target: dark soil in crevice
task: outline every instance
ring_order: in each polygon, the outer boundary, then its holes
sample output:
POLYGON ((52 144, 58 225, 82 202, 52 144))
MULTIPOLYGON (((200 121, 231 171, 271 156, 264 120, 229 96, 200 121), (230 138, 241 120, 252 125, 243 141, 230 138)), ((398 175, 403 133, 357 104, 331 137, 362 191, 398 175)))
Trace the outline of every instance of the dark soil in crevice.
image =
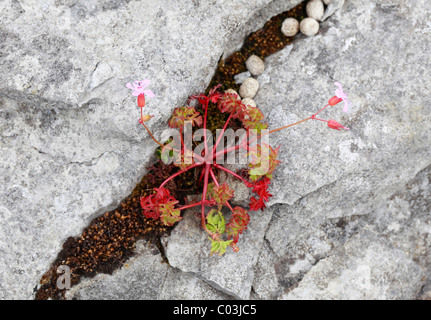
MULTIPOLYGON (((172 165, 166 165, 159 161, 150 167, 148 173, 135 188, 130 196, 125 199, 115 210, 110 211, 95 219, 85 228, 79 237, 69 237, 65 242, 62 249, 48 271, 42 277, 40 281, 41 287, 36 291, 35 299, 39 300, 54 299, 64 299, 65 290, 57 289, 57 268, 61 265, 67 265, 71 271, 71 286, 76 285, 83 278, 90 278, 99 273, 111 274, 133 255, 137 241, 143 239, 155 244, 159 249, 165 261, 164 250, 160 240, 161 236, 169 234, 173 227, 166 227, 159 220, 147 219, 143 216, 139 198, 149 194, 153 188, 158 187, 168 177, 179 169, 172 165)), ((305 2, 290 10, 282 13, 270 19, 263 28, 251 34, 245 39, 243 47, 223 61, 220 61, 206 92, 218 84, 222 85, 220 92, 230 88, 238 91, 239 85, 235 84, 234 75, 246 71, 245 62, 250 55, 255 54, 262 58, 281 50, 293 40, 285 36, 280 31, 283 20, 288 17, 294 17, 301 21, 305 16, 305 2)), ((165 185, 183 205, 187 195, 199 192, 200 186, 194 182, 200 173, 192 170, 165 185)), ((222 128, 228 116, 219 112, 215 105, 210 104, 208 118, 208 129, 214 132, 218 128, 222 128)), ((240 122, 232 121, 230 127, 235 129, 240 127, 240 122)))

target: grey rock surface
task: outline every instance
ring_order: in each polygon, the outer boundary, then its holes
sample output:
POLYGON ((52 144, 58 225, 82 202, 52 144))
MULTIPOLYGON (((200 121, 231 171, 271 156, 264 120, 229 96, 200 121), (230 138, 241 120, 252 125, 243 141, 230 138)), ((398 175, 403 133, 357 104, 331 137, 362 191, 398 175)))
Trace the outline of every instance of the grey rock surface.
POLYGON ((337 299, 412 299, 429 296, 429 240, 430 188, 431 130, 426 124, 431 120, 430 96, 425 92, 430 85, 429 62, 423 55, 430 47, 426 17, 431 11, 431 3, 424 1, 409 4, 399 1, 378 1, 372 4, 366 1, 346 1, 345 5, 321 26, 321 32, 315 37, 302 39, 283 51, 266 59, 266 70, 258 79, 261 85, 255 100, 268 117, 270 128, 276 128, 308 117, 325 105, 327 100, 333 95, 333 81, 341 82, 354 106, 346 115, 341 112, 342 106, 334 107, 319 117, 336 120, 352 129, 343 133, 328 129, 324 123, 308 122, 272 136, 271 145, 281 145, 280 152, 282 163, 278 169, 273 186, 273 217, 265 235, 266 244, 260 253, 253 286, 256 298, 280 298, 337 299), (357 276, 366 282, 366 274, 351 266, 360 265, 386 280, 359 283, 353 280, 357 276), (368 257, 359 255, 361 251, 367 252, 367 237, 384 239, 378 246, 370 249, 368 257), (276 286, 265 286, 267 276, 276 286), (341 259, 348 259, 353 265, 343 265, 341 259), (360 232, 365 228, 376 236, 360 232), (349 249, 349 255, 339 253, 349 249), (372 261, 382 261, 381 267, 372 261), (382 277, 389 271, 390 277, 382 277), (392 264, 399 266, 395 271, 392 264))
MULTIPOLYGON (((265 60, 265 71, 257 78, 260 88, 255 100, 267 117, 271 129, 311 116, 334 94, 334 81, 341 82, 354 106, 347 114, 342 113, 340 105, 322 113, 322 118, 335 120, 352 129, 343 133, 329 129, 321 122, 308 122, 271 136, 271 146, 281 145, 279 157, 283 162, 274 175, 270 208, 251 214, 251 224, 239 240, 239 253, 228 252, 222 257, 209 257, 209 241, 200 226, 200 217, 189 211, 163 244, 170 265, 162 263, 162 256, 151 247, 140 243, 135 256, 112 275, 100 275, 83 281, 68 293, 68 298, 91 299, 216 299, 246 298, 259 299, 365 299, 410 299, 431 297, 430 219, 431 205, 431 133, 430 62, 427 55, 430 50, 428 17, 431 13, 430 1, 407 2, 400 0, 350 1, 332 0, 322 20, 319 34, 310 38, 301 36, 290 46, 265 60)), ((78 235, 92 218, 114 206, 128 194, 145 171, 156 146, 137 125, 138 109, 125 83, 142 78, 151 78, 150 88, 157 98, 147 100, 147 110, 156 116, 149 122, 158 137, 173 108, 186 100, 187 96, 205 88, 221 55, 233 50, 249 32, 259 29, 267 19, 300 1, 287 1, 184 2, 125 1, 115 2, 54 1, 46 8, 46 2, 5 0, 0 3, 1 29, 0 71, 8 76, 0 79, 0 183, 0 299, 32 299, 34 288, 55 257, 66 237, 78 235)))
POLYGON ((173 108, 183 105, 189 95, 205 90, 226 44, 244 22, 268 4, 270 0, 224 2, 214 1, 101 1, 25 1, 5 0, 0 2, 0 71, 4 76, 0 80, 0 215, 1 219, 0 260, 0 299, 31 299, 40 278, 48 269, 67 237, 79 235, 82 230, 93 218, 114 207, 129 194, 145 172, 145 168, 152 160, 156 145, 138 124, 139 112, 135 99, 125 85, 133 80, 151 79, 150 88, 157 96, 147 100, 146 111, 155 116, 149 123, 156 137, 160 137, 173 108))
POLYGON ((215 288, 213 285, 208 283, 204 280, 192 273, 188 273, 174 268, 170 268, 167 276, 164 282, 164 284, 157 298, 157 299, 170 300, 231 300, 232 297, 215 288))
POLYGON ((167 263, 163 263, 162 257, 156 246, 140 241, 136 245, 135 255, 126 262, 121 268, 116 270, 112 275, 103 274, 99 274, 90 279, 85 279, 70 289, 66 291, 66 299, 89 300, 142 300, 157 299, 163 288, 170 269, 167 263))
POLYGON ((304 277, 296 288, 280 297, 282 299, 296 299, 344 300, 348 299, 357 300, 400 300, 415 299, 420 291, 422 284, 421 279, 424 275, 423 271, 402 251, 394 248, 388 243, 380 238, 378 234, 364 230, 357 235, 353 237, 343 246, 338 248, 327 258, 318 262, 304 277))
MULTIPOLYGON (((257 78, 260 84, 259 92, 254 99, 267 117, 270 128, 276 128, 308 117, 325 105, 336 89, 333 83, 338 80, 343 86, 354 106, 346 113, 342 112, 342 103, 319 114, 321 119, 333 119, 352 129, 346 133, 329 129, 323 122, 309 121, 270 136, 272 145, 280 147, 280 160, 284 162, 278 167, 273 189, 278 190, 271 203, 292 204, 308 193, 335 182, 342 177, 350 177, 351 183, 345 185, 344 197, 340 194, 336 201, 350 201, 352 192, 368 194, 373 190, 372 198, 389 196, 397 185, 405 183, 419 171, 430 164, 430 127, 425 125, 431 118, 430 96, 425 94, 429 85, 429 60, 422 55, 430 46, 426 24, 421 24, 430 8, 429 2, 388 6, 385 1, 373 3, 359 2, 348 2, 328 20, 322 23, 322 33, 314 37, 300 39, 289 47, 266 59, 267 67, 263 74, 257 78), (393 24, 394 17, 400 20, 393 24), (366 70, 374 70, 370 75, 366 70)), ((332 212, 334 216, 342 213, 332 212)))
POLYGON ((117 270, 112 275, 102 274, 98 274, 94 278, 82 280, 78 285, 72 287, 66 294, 66 299, 89 300, 152 300, 156 299, 161 300, 210 300, 217 299, 224 300, 232 298, 222 293, 204 281, 194 275, 186 273, 171 267, 165 262, 156 246, 150 244, 142 241, 138 241, 134 256, 127 261, 127 263, 117 270))
MULTIPOLYGON (((327 273, 320 278, 320 283, 340 282, 339 274, 344 272, 345 265, 334 262, 333 255, 345 254, 347 245, 351 254, 357 255, 368 248, 368 238, 380 243, 384 251, 375 250, 373 254, 376 261, 385 260, 390 261, 394 260, 393 254, 407 265, 417 270, 413 272, 408 268, 400 268, 392 278, 385 277, 381 279, 390 279, 385 283, 381 282, 383 287, 379 288, 376 281, 372 286, 365 286, 362 292, 364 299, 389 299, 389 295, 383 292, 390 287, 399 293, 390 299, 412 299, 416 297, 429 297, 430 277, 429 269, 430 261, 429 242, 430 224, 429 217, 431 210, 431 166, 427 166, 405 185, 401 186, 375 209, 363 208, 364 214, 334 218, 330 216, 331 211, 339 207, 345 208, 343 203, 335 204, 325 200, 339 190, 340 184, 336 183, 309 194, 293 205, 275 205, 271 221, 265 235, 265 242, 259 255, 253 286, 257 299, 275 299, 285 292, 291 297, 306 299, 320 299, 324 295, 318 294, 310 278, 303 284, 302 279, 308 277, 322 260, 326 268, 332 268, 332 273, 327 273), (400 294, 399 287, 395 285, 398 280, 410 295, 400 294), (302 286, 301 293, 297 296, 295 292, 297 285, 302 286), (391 252, 388 257, 383 251, 391 252), (358 242, 358 249, 352 249, 358 242)), ((382 274, 389 268, 386 264, 378 265, 363 261, 363 265, 374 272, 382 274)), ((358 291, 352 290, 350 295, 346 291, 344 297, 333 295, 332 299, 358 299, 358 291)), ((342 259, 349 258, 345 255, 342 259)), ((345 271, 352 275, 351 271, 345 271)))
MULTIPOLYGON (((200 213, 194 210, 190 210, 184 214, 182 222, 173 230, 170 237, 167 242, 166 255, 171 266, 185 272, 194 274, 199 278, 203 279, 222 292, 236 298, 245 299, 249 299, 254 276, 254 266, 257 262, 257 253, 263 243, 263 237, 266 229, 271 218, 271 210, 264 212, 255 212, 250 215, 250 222, 247 229, 241 236, 241 241, 238 245, 240 249, 236 254, 229 248, 223 256, 209 256, 211 242, 201 227, 200 213)), ((225 219, 229 219, 228 213, 225 219)))

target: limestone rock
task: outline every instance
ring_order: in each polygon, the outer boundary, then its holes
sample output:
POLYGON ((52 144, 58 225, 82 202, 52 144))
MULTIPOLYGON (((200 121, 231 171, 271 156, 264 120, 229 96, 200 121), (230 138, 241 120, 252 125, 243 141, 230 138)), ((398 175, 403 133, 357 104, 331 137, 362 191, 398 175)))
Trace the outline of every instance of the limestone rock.
POLYGON ((283 298, 319 298, 325 295, 321 289, 329 285, 328 297, 336 298, 365 297, 380 297, 386 299, 413 299, 418 295, 426 297, 430 286, 426 281, 423 292, 418 291, 423 284, 418 276, 430 275, 430 258, 425 249, 429 244, 429 222, 424 218, 430 207, 429 194, 431 160, 430 145, 431 130, 425 124, 431 120, 430 100, 421 93, 430 85, 431 75, 423 54, 430 50, 425 24, 417 21, 425 21, 431 10, 431 4, 425 0, 411 5, 400 1, 393 1, 394 6, 387 6, 385 1, 379 1, 371 6, 366 2, 349 2, 330 19, 322 23, 322 36, 302 39, 273 56, 266 58, 267 69, 258 79, 266 79, 254 99, 267 117, 271 130, 306 118, 325 105, 334 92, 334 81, 341 82, 353 105, 348 113, 343 113, 341 104, 320 114, 324 119, 332 118, 352 129, 348 132, 339 134, 321 122, 307 122, 272 135, 270 142, 273 147, 281 146, 279 159, 283 162, 275 172, 270 191, 274 196, 271 200, 273 216, 265 235, 268 247, 263 247, 256 268, 254 283, 256 295, 263 298, 273 297, 284 289, 293 290, 283 298), (358 266, 365 261, 374 269, 373 261, 383 260, 385 268, 376 268, 376 274, 391 274, 385 282, 370 281, 361 288, 354 282, 355 274, 367 281, 365 270, 338 265, 344 257, 358 266), (374 235, 368 238, 376 240, 376 246, 369 249, 365 227, 374 235), (350 295, 340 278, 348 279, 355 288, 350 295), (265 286, 264 276, 269 276, 273 284, 277 278, 278 288, 265 286), (418 83, 414 74, 422 74, 425 83, 418 83), (396 17, 403 17, 396 27, 391 23, 396 17), (406 26, 414 27, 415 32, 411 35, 406 26), (350 258, 341 252, 348 247, 350 258), (325 267, 329 270, 319 279, 317 274, 324 272, 325 267), (396 271, 391 267, 392 263, 400 267, 396 271), (401 71, 404 65, 409 65, 409 70, 401 71), (364 38, 374 45, 363 44, 364 38), (386 78, 383 84, 378 77, 386 78), (362 250, 367 256, 359 256, 362 250))
POLYGON ((271 0, 248 1, 244 0, 224 3, 201 1, 178 2, 174 1, 98 1, 91 4, 85 1, 25 1, 5 0, 0 2, 0 72, 9 76, 0 78, 0 214, 3 218, 0 246, 2 257, 0 268, 3 272, 0 293, 2 299, 32 299, 34 289, 57 255, 66 237, 79 235, 84 227, 95 217, 113 208, 128 195, 144 174, 149 163, 155 160, 153 155, 156 145, 138 123, 140 110, 125 83, 146 78, 151 80, 150 88, 157 96, 147 100, 146 111, 154 117, 147 123, 157 138, 161 138, 173 108, 186 104, 187 96, 205 90, 225 47, 247 19, 265 8, 271 0))
MULTIPOLYGON (((179 269, 184 272, 189 272, 209 283, 214 287, 226 294, 243 299, 248 299, 250 295, 254 272, 253 268, 257 261, 257 256, 263 243, 263 238, 264 232, 271 218, 271 210, 267 210, 264 214, 260 212, 254 212, 250 213, 251 220, 247 228, 240 237, 238 244, 240 250, 236 253, 229 248, 223 256, 219 256, 215 255, 210 257, 210 242, 207 238, 207 233, 200 228, 200 214, 190 211, 186 212, 183 219, 172 232, 170 237, 167 242, 166 255, 171 266, 179 269)), ((225 215, 228 221, 229 216, 225 215)))
POLYGON ((245 72, 240 73, 234 76, 235 83, 238 84, 242 84, 244 81, 246 79, 250 77, 251 77, 251 73, 249 71, 245 71, 245 72))
POLYGON ((421 279, 424 275, 423 271, 399 249, 394 249, 390 244, 383 240, 375 233, 365 231, 349 240, 345 245, 335 250, 331 256, 318 262, 304 277, 295 289, 281 296, 281 299, 332 300, 400 300, 415 299, 423 284, 421 279))

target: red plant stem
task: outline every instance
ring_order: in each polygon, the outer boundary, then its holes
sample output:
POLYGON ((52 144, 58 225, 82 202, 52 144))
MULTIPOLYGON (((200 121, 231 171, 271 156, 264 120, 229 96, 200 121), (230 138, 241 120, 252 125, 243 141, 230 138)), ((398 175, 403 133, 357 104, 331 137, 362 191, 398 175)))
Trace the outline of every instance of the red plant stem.
MULTIPOLYGON (((149 134, 152 139, 158 144, 162 147, 166 147, 156 139, 155 138, 146 125, 142 122, 142 124, 145 128, 149 134)), ((141 107, 141 111, 142 113, 142 109, 141 107)))
MULTIPOLYGON (((270 131, 262 134, 257 137, 253 140, 247 143, 247 147, 262 137, 266 135, 294 126, 309 120, 314 119, 318 120, 325 121, 317 118, 315 118, 315 116, 327 107, 330 105, 328 104, 312 116, 308 118, 306 118, 300 121, 284 126, 270 131)), ((222 155, 239 149, 242 147, 239 145, 235 145, 235 146, 221 150, 221 151, 214 153, 213 158, 216 159, 222 155)))
POLYGON ((213 154, 217 153, 216 152, 216 150, 223 137, 224 133, 225 132, 229 122, 233 115, 233 113, 231 113, 225 123, 221 133, 216 142, 211 152, 213 154))
POLYGON ((201 182, 204 176, 205 171, 204 168, 201 172, 201 173, 199 180, 199 184, 201 182))
POLYGON ((329 103, 321 109, 312 116, 312 119, 314 117, 319 113, 329 106, 330 104, 329 103))
POLYGON ((210 174, 214 182, 217 187, 219 186, 219 184, 212 169, 210 167, 210 174))
POLYGON ((205 201, 207 196, 208 184, 208 180, 211 168, 209 163, 205 164, 205 169, 203 191, 202 197, 201 212, 202 228, 203 226, 204 230, 212 236, 213 234, 206 226, 205 220, 206 222, 205 205, 205 201))
POLYGON ((202 205, 203 203, 202 201, 198 201, 200 202, 189 204, 190 205, 186 205, 179 207, 178 208, 178 209, 183 210, 197 206, 202 205))
MULTIPOLYGON (((241 146, 240 145, 237 145, 227 148, 215 153, 213 157, 215 159, 216 159, 222 155, 223 155, 236 150, 241 148, 241 146)), ((248 146, 247 145, 247 150, 249 150, 248 146)))
POLYGON ((327 120, 321 119, 313 117, 313 120, 317 120, 325 122, 330 122, 327 120))
POLYGON ((218 169, 222 170, 232 175, 241 180, 245 183, 247 183, 249 182, 242 177, 228 169, 224 168, 224 167, 217 164, 214 164, 213 166, 218 169))
POLYGON ((208 146, 206 132, 207 117, 208 109, 209 100, 207 99, 206 103, 205 104, 204 125, 203 123, 204 129, 204 139, 205 153, 205 157, 207 157, 208 153, 208 146))
POLYGON ((269 134, 285 129, 312 119, 320 120, 322 121, 326 121, 324 120, 323 120, 315 118, 315 116, 328 107, 331 104, 327 104, 317 112, 310 117, 304 119, 300 121, 275 129, 261 135, 254 140, 250 142, 249 141, 249 145, 257 140, 263 136, 269 134))
POLYGON ((159 188, 163 187, 165 184, 174 178, 189 170, 198 166, 203 165, 200 163, 196 163, 192 165, 191 166, 172 175, 168 178, 161 184, 159 188))
POLYGON ((264 136, 264 135, 276 132, 293 126, 296 125, 297 125, 313 118, 311 117, 304 119, 300 121, 290 124, 286 126, 284 126, 280 128, 275 129, 261 135, 260 137, 264 136))
POLYGON ((234 211, 232 207, 228 201, 226 201, 226 206, 228 206, 228 208, 232 211, 230 212, 234 213, 234 211))

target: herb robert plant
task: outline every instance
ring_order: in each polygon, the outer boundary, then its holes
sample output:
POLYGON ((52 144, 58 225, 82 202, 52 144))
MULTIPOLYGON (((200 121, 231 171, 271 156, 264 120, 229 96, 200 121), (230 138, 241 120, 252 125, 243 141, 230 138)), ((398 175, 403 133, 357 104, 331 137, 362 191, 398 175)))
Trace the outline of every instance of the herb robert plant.
POLYGON ((212 89, 207 95, 201 94, 190 97, 189 101, 196 100, 202 106, 203 116, 192 106, 176 108, 168 124, 172 128, 178 128, 181 139, 179 143, 166 145, 159 142, 150 131, 146 124, 153 116, 142 113, 146 103, 145 99, 155 97, 154 93, 146 88, 151 81, 145 80, 128 83, 127 87, 133 90, 132 95, 137 97, 137 104, 140 108, 141 112, 139 123, 143 125, 153 140, 176 158, 175 165, 179 167, 178 171, 165 180, 154 192, 140 199, 143 212, 146 218, 160 219, 166 226, 171 226, 182 219, 181 211, 189 208, 200 207, 202 227, 208 235, 211 244, 210 253, 222 255, 230 246, 236 253, 239 249, 237 245, 240 236, 247 228, 250 218, 249 214, 254 211, 263 210, 271 195, 269 189, 274 171, 280 162, 277 158, 280 148, 274 148, 262 142, 257 144, 264 136, 310 120, 326 122, 329 128, 339 130, 350 130, 334 120, 317 119, 317 115, 330 106, 334 106, 343 101, 345 113, 351 105, 339 82, 335 82, 336 89, 335 94, 322 109, 311 116, 300 121, 269 131, 262 112, 258 108, 244 105, 235 93, 222 93, 218 91, 220 85, 212 89), (179 201, 172 196, 169 190, 165 187, 168 182, 190 170, 195 170, 202 181, 202 196, 199 201, 179 206, 179 201), (232 207, 230 201, 234 195, 234 190, 226 183, 220 183, 216 175, 217 171, 223 171, 244 183, 252 192, 248 209, 238 206, 232 207), (210 103, 216 104, 220 112, 229 114, 220 134, 213 145, 207 130, 208 107, 210 103), (226 168, 217 161, 234 152, 244 151, 249 158, 247 178, 226 168), (224 148, 218 148, 229 123, 233 119, 238 119, 242 124, 246 132, 243 139, 236 145, 224 148), (184 142, 183 135, 187 123, 196 128, 203 128, 203 148, 199 152, 194 151, 184 142), (227 207, 231 214, 227 223, 223 213, 222 207, 227 207))

